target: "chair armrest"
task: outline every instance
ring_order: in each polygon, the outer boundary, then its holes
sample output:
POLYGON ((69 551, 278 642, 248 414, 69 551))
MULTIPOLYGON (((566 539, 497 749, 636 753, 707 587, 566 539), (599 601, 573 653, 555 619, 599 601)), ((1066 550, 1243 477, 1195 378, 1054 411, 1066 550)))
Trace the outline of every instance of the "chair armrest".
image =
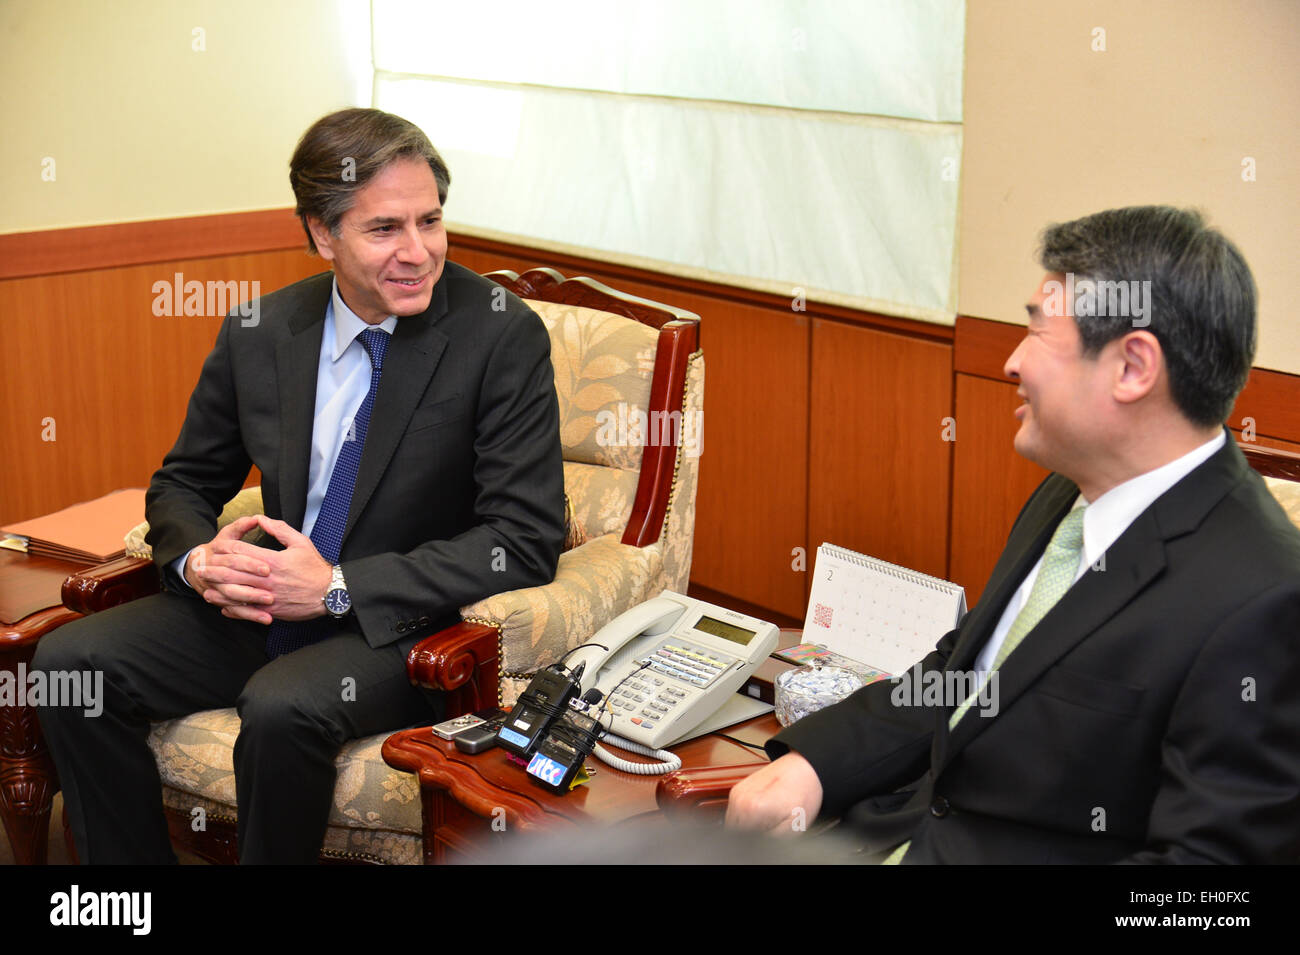
POLYGON ((138 557, 122 557, 70 575, 63 583, 61 593, 64 605, 70 609, 85 614, 97 612, 159 591, 160 585, 157 569, 151 560, 138 557))
POLYGON ((658 546, 640 548, 620 543, 618 534, 606 534, 561 555, 555 580, 545 585, 497 594, 460 610, 465 620, 425 638, 408 654, 408 675, 414 685, 449 693, 446 717, 495 706, 500 702, 500 676, 503 666, 511 677, 529 673, 558 659, 571 645, 580 642, 622 612, 656 594, 646 592, 657 579, 663 562, 658 546))
POLYGON ((497 705, 499 659, 499 632, 496 627, 463 621, 424 638, 409 651, 407 662, 407 674, 414 685, 452 694, 445 716, 450 717, 497 705))
POLYGON ((656 788, 656 803, 665 813, 679 815, 687 814, 696 815, 714 814, 724 811, 731 789, 754 772, 771 764, 767 763, 751 763, 738 765, 711 767, 675 771, 660 778, 656 788))
POLYGON ((661 589, 662 554, 660 546, 636 547, 621 543, 617 534, 610 533, 588 541, 560 556, 556 577, 550 584, 500 593, 462 609, 462 617, 493 623, 501 632, 502 667, 510 677, 530 673, 559 659, 566 651, 586 639, 619 614, 658 594, 661 589))

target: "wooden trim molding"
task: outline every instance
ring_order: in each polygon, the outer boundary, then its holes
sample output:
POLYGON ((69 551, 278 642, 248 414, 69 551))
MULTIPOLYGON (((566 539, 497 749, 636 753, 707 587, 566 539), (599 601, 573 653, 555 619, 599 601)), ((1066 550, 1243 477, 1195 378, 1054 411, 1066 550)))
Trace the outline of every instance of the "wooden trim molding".
POLYGON ((1300 376, 1271 370, 1254 368, 1229 417, 1229 425, 1235 428, 1244 428, 1243 418, 1254 418, 1254 430, 1259 434, 1294 442, 1300 442, 1300 376))
POLYGON ((1251 467, 1263 476, 1280 478, 1290 481, 1300 482, 1300 454, 1281 449, 1269 448, 1250 443, 1239 443, 1238 446, 1243 453, 1251 467))
MULTIPOLYGON (((306 246, 301 226, 291 207, 6 234, 0 235, 0 280, 188 259, 292 249, 306 246)), ((506 256, 524 256, 571 273, 598 272, 604 276, 768 308, 791 309, 791 302, 782 296, 715 282, 677 276, 588 257, 549 251, 522 244, 453 232, 449 236, 454 261, 456 248, 506 256)), ((953 343, 954 327, 817 302, 807 302, 803 316, 857 324, 933 342, 953 343)))
POLYGON ((166 219, 0 235, 0 280, 144 264, 155 262, 291 249, 306 246, 301 224, 290 208, 277 209, 166 219))
MULTIPOLYGON (((653 285, 657 288, 707 296, 721 300, 785 311, 792 309, 788 298, 742 287, 653 271, 598 259, 540 249, 526 245, 452 232, 450 238, 453 261, 457 247, 488 254, 530 258, 568 273, 600 273, 602 278, 653 285)), ((954 334, 953 327, 811 301, 800 314, 808 318, 820 318, 862 325, 919 339, 951 344, 954 334)))
POLYGON ((954 328, 954 372, 969 374, 1001 381, 1013 381, 1003 374, 1003 365, 1025 334, 1025 326, 965 316, 958 316, 954 328))
MULTIPOLYGON (((1245 416, 1254 419, 1254 430, 1260 434, 1293 442, 1300 441, 1300 375, 1253 367, 1247 382, 1229 417, 1229 425, 1241 429, 1245 416)), ((1005 361, 1025 334, 1024 326, 959 315, 955 327, 953 371, 999 381, 1012 382, 1002 372, 1005 361)))

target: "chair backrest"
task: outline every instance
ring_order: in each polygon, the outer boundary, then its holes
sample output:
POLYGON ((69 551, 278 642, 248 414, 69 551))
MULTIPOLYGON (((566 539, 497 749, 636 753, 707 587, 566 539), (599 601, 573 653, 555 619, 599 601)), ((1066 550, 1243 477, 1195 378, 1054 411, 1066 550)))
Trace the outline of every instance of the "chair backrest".
POLYGON ((1294 524, 1300 529, 1300 454, 1272 448, 1262 447, 1253 443, 1239 444, 1240 448, 1251 466, 1265 479, 1270 491, 1279 502, 1294 524))
POLYGON ((565 278, 553 269, 537 267, 520 275, 507 269, 485 274, 533 305, 551 334, 561 412, 561 439, 564 446, 567 486, 577 471, 590 466, 620 469, 634 495, 622 537, 624 544, 643 547, 658 541, 671 495, 679 445, 690 443, 693 426, 684 407, 689 360, 699 347, 699 317, 689 312, 616 291, 588 277, 565 278))

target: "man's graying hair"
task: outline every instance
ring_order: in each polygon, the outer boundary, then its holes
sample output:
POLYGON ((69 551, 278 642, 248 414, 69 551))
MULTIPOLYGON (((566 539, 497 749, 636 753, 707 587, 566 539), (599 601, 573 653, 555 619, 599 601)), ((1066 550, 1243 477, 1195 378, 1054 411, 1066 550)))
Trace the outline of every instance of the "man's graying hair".
POLYGON ((307 226, 307 216, 317 218, 337 237, 341 219, 354 202, 354 194, 391 162, 400 159, 417 159, 427 162, 436 180, 440 202, 445 203, 450 180, 450 171, 423 131, 405 119, 376 109, 350 108, 329 114, 316 121, 302 136, 290 161, 290 181, 296 200, 296 211, 307 234, 309 251, 318 251, 307 226))
MULTIPOLYGON (((1042 239, 1039 263, 1049 272, 1069 273, 1099 281, 1150 282, 1149 329, 1160 343, 1168 372, 1172 399, 1184 416, 1195 425, 1209 426, 1224 423, 1249 373, 1256 345, 1256 290, 1251 271, 1237 248, 1219 232, 1206 226, 1199 212, 1163 206, 1143 206, 1110 210, 1045 229, 1042 239)), ((1106 344, 1134 329, 1132 318, 1124 315, 1086 315, 1075 317, 1085 355, 1094 356, 1106 344)))

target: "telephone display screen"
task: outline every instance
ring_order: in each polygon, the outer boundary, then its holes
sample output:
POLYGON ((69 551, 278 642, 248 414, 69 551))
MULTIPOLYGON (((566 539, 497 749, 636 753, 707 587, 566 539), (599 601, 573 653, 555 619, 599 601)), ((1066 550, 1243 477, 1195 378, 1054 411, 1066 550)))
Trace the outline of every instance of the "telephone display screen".
POLYGON ((707 616, 702 616, 694 625, 694 629, 742 645, 747 645, 755 635, 755 631, 750 630, 707 616))

